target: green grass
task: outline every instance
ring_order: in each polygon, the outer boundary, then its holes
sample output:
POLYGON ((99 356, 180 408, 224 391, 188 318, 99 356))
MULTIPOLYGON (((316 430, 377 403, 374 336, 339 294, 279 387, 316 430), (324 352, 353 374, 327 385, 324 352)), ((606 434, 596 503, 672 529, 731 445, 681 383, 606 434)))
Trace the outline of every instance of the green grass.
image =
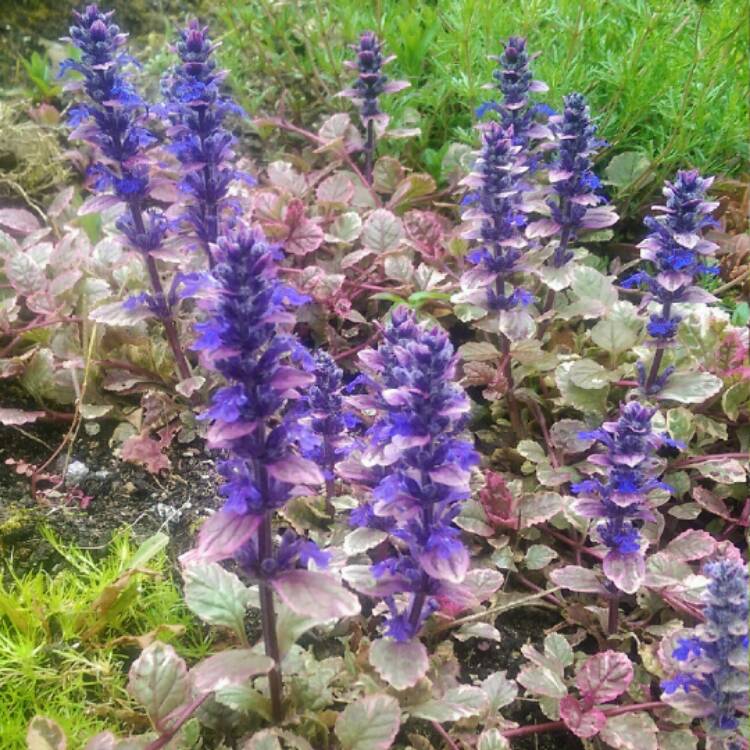
POLYGON ((247 0, 214 6, 223 43, 220 53, 243 105, 251 113, 275 111, 282 102, 292 120, 311 123, 325 113, 349 106, 346 100, 332 98, 350 75, 341 65, 361 29, 377 29, 397 60, 389 66, 391 76, 411 80, 412 89, 386 98, 385 108, 400 127, 418 121, 423 136, 401 146, 414 165, 434 165, 449 141, 474 142, 473 111, 490 94, 480 87, 490 79, 493 64, 486 55, 499 53, 500 40, 510 35, 528 36, 530 48, 542 53, 535 64, 536 76, 549 83, 548 103, 559 108, 563 95, 576 90, 586 94, 609 147, 602 155, 604 162, 620 151, 643 151, 653 163, 651 169, 630 189, 633 194, 647 193, 678 168, 697 167, 707 173, 740 174, 747 165, 748 77, 746 59, 748 26, 737 0, 539 0, 372 0, 247 0))
MULTIPOLYGON (((84 740, 102 729, 116 729, 134 715, 125 688, 128 664, 140 649, 136 642, 120 636, 141 636, 166 623, 183 630, 175 645, 186 658, 194 661, 207 653, 211 644, 204 640, 203 631, 185 607, 179 591, 169 576, 164 535, 156 535, 137 548, 127 531, 116 534, 104 558, 95 560, 88 552, 61 543, 46 531, 45 535, 65 561, 61 570, 54 575, 37 570, 18 577, 13 571, 13 560, 6 561, 0 592, 0 683, 3 687, 0 714, 4 750, 23 750, 29 720, 38 713, 55 719, 67 733, 71 750, 83 746, 84 740)), ((173 631, 159 631, 160 640, 176 640, 173 631)))

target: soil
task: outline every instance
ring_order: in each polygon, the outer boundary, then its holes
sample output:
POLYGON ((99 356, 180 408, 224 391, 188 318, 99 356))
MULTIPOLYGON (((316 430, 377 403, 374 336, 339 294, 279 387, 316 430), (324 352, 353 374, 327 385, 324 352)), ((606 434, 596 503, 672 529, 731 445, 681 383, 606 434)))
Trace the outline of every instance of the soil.
MULTIPOLYGON (((543 639, 552 628, 560 622, 558 614, 549 610, 522 608, 504 613, 498 616, 494 624, 502 636, 499 642, 472 639, 454 644, 455 653, 462 668, 462 681, 481 680, 498 671, 506 670, 509 678, 515 678, 520 668, 526 661, 519 649, 528 642, 543 651, 543 639)), ((563 731, 557 733, 545 733, 514 739, 512 743, 513 750, 583 750, 583 744, 569 732, 563 731)), ((524 726, 551 721, 540 710, 536 703, 518 700, 514 704, 502 710, 503 716, 524 726)))
MULTIPOLYGON (((111 431, 104 422, 100 433, 95 436, 80 435, 70 458, 85 476, 67 488, 61 488, 61 496, 53 503, 32 495, 29 478, 16 473, 14 467, 6 464, 7 459, 41 465, 61 442, 68 426, 53 424, 36 424, 23 430, 35 440, 14 429, 2 429, 3 438, 0 442, 0 555, 6 559, 12 554, 16 572, 39 566, 52 570, 59 562, 59 556, 41 535, 40 528, 47 525, 60 540, 90 550, 95 557, 99 549, 103 554, 114 532, 126 525, 130 527, 136 539, 141 540, 160 530, 170 535, 169 553, 174 559, 192 546, 196 527, 207 511, 220 505, 213 459, 206 456, 197 445, 174 445, 169 455, 173 470, 155 475, 136 465, 115 458, 108 444, 111 431), (87 507, 81 509, 80 494, 90 497, 87 507)), ((63 473, 66 457, 63 451, 61 456, 46 469, 51 473, 63 473)))

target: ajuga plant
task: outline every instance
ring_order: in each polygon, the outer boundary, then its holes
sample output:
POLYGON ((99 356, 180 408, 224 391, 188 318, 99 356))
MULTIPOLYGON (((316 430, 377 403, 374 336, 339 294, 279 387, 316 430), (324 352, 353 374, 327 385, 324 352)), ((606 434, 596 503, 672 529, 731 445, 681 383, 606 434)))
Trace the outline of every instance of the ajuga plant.
POLYGON ((311 460, 323 471, 325 482, 325 499, 327 512, 333 514, 332 499, 335 495, 336 465, 347 457, 353 446, 354 440, 349 431, 360 423, 344 402, 343 387, 343 372, 334 359, 326 351, 320 350, 314 353, 314 382, 304 389, 297 413, 301 429, 299 439, 302 455, 311 460))
POLYGON ((182 176, 179 187, 186 197, 186 210, 180 220, 191 230, 188 239, 200 245, 212 266, 214 261, 212 248, 220 235, 233 224, 239 206, 227 197, 233 180, 239 176, 249 179, 231 166, 235 139, 223 124, 229 114, 241 114, 241 109, 221 90, 226 71, 217 70, 214 54, 217 45, 211 42, 206 28, 201 27, 197 21, 191 21, 181 33, 174 48, 180 60, 163 80, 162 85, 166 101, 166 113, 172 124, 168 132, 171 142, 169 147, 181 164, 182 176))
POLYGON ((674 342, 682 316, 674 309, 676 305, 714 301, 715 297, 695 285, 700 274, 718 274, 718 266, 707 263, 719 246, 703 237, 705 230, 716 225, 711 214, 720 204, 706 200, 706 193, 713 182, 713 178, 703 178, 694 170, 678 172, 674 181, 665 183, 663 193, 667 200, 665 206, 653 206, 660 215, 647 217, 644 222, 651 232, 640 244, 642 258, 649 263, 653 271, 643 270, 629 277, 624 283, 625 287, 644 286, 648 293, 647 301, 653 300, 661 308, 650 315, 647 330, 656 348, 648 373, 641 362, 638 367, 639 384, 647 395, 657 395, 663 389, 675 367, 670 366, 660 373, 660 368, 665 351, 674 342))
POLYGON ((552 110, 544 105, 533 103, 530 98, 532 93, 543 93, 549 91, 546 83, 533 79, 530 64, 539 53, 528 55, 525 38, 520 37, 510 37, 503 45, 503 52, 497 56, 490 56, 497 64, 493 74, 494 83, 485 84, 484 88, 498 90, 501 100, 484 102, 475 112, 480 119, 488 112, 495 112, 499 115, 500 121, 506 130, 512 127, 513 143, 527 149, 532 141, 550 138, 552 134, 547 126, 538 120, 540 115, 544 118, 552 114, 552 110))
POLYGON ((748 740, 740 734, 740 724, 747 719, 748 707, 748 571, 738 549, 730 548, 729 553, 719 556, 705 565, 703 572, 709 581, 703 596, 703 613, 705 621, 678 638, 670 659, 671 667, 678 669, 662 682, 662 700, 682 712, 701 719, 708 739, 708 747, 714 750, 747 750, 748 740))
POLYGON ((547 248, 552 251, 541 273, 542 279, 549 288, 542 311, 547 312, 552 308, 556 292, 569 284, 571 268, 569 263, 574 257, 573 245, 583 231, 601 229, 613 225, 618 217, 602 193, 600 180, 592 171, 592 156, 603 143, 595 137, 596 128, 591 119, 588 105, 581 94, 575 93, 565 96, 563 114, 551 116, 549 122, 557 141, 557 152, 548 169, 549 190, 546 202, 549 217, 529 224, 527 233, 530 238, 554 236, 557 240, 547 248))
POLYGON ((273 593, 307 616, 325 611, 330 617, 354 614, 360 609, 356 597, 343 591, 332 592, 328 577, 321 573, 304 570, 310 563, 325 568, 327 557, 314 543, 288 530, 274 544, 273 515, 294 494, 325 483, 319 465, 301 455, 296 444, 293 403, 300 397, 300 389, 314 382, 314 362, 310 354, 289 331, 295 319, 290 309, 307 299, 277 279, 279 248, 268 244, 258 232, 243 229, 219 241, 217 263, 202 294, 208 320, 197 325, 199 336, 193 347, 202 353, 205 365, 219 371, 229 383, 217 391, 204 417, 209 420, 208 446, 226 450, 230 456, 217 467, 224 481, 221 491, 227 501, 202 527, 196 548, 182 558, 185 563, 219 561, 233 556, 244 573, 259 585, 265 650, 275 664, 268 677, 273 716, 279 721, 282 712, 280 658, 273 593))
POLYGON ((356 60, 344 62, 346 66, 358 72, 358 77, 352 87, 342 91, 341 95, 351 98, 359 107, 360 118, 366 130, 366 138, 363 149, 365 158, 364 173, 367 180, 371 183, 376 141, 376 122, 383 128, 387 125, 388 116, 380 110, 379 97, 383 94, 394 93, 408 87, 409 83, 405 81, 390 81, 383 71, 383 66, 395 59, 395 56, 383 57, 382 44, 374 32, 366 31, 361 34, 358 44, 350 46, 356 51, 356 60))
POLYGON ((154 253, 162 248, 168 231, 168 220, 153 198, 152 192, 159 179, 152 175, 154 167, 150 150, 158 141, 147 125, 147 106, 134 87, 125 68, 134 61, 124 50, 127 38, 112 21, 112 12, 103 13, 93 4, 75 15, 76 22, 70 29, 70 42, 81 51, 80 60, 68 59, 61 64, 61 74, 75 71, 83 77, 68 83, 67 88, 82 93, 86 99, 71 108, 68 121, 73 127, 71 139, 87 141, 94 148, 96 161, 88 170, 87 181, 96 197, 86 205, 88 210, 99 210, 123 203, 126 209, 116 223, 131 248, 139 253, 146 267, 151 285, 151 293, 141 295, 137 302, 145 304, 162 322, 181 379, 190 378, 190 369, 181 346, 173 313, 176 297, 173 292, 165 293, 154 253))
POLYGON ((534 331, 534 322, 527 309, 533 296, 522 287, 514 285, 519 273, 529 268, 526 257, 528 242, 524 234, 526 215, 522 210, 523 192, 529 186, 523 181, 528 168, 523 146, 515 144, 513 127, 492 122, 482 127, 482 146, 472 172, 462 181, 472 190, 463 201, 469 205, 461 217, 469 224, 462 236, 480 245, 465 257, 474 266, 461 277, 462 292, 453 298, 454 302, 474 305, 475 326, 496 336, 504 359, 502 370, 503 383, 514 431, 520 435, 523 431, 517 403, 514 399, 510 357, 510 342, 530 337, 534 331))
POLYGON ((362 351, 359 355, 369 373, 366 378, 369 393, 356 399, 360 407, 376 410, 376 417, 366 436, 366 446, 361 458, 364 467, 385 467, 385 474, 373 491, 373 515, 393 519, 390 535, 392 545, 386 557, 373 564, 374 592, 387 605, 383 638, 371 644, 370 661, 383 678, 399 689, 414 685, 426 671, 428 664, 427 650, 417 637, 424 622, 440 604, 455 603, 460 608, 472 605, 473 596, 461 585, 469 567, 469 554, 453 522, 469 492, 469 470, 478 460, 472 445, 462 434, 469 405, 467 398, 455 382, 455 355, 444 329, 419 325, 411 312, 399 306, 386 326, 379 349, 362 351))
POLYGON ((600 429, 581 433, 580 437, 597 441, 606 450, 589 455, 588 461, 604 470, 604 478, 591 478, 572 485, 571 490, 577 497, 572 509, 583 517, 596 521, 591 533, 606 549, 602 563, 604 572, 614 590, 610 602, 609 631, 614 632, 617 626, 618 591, 635 594, 641 588, 645 574, 645 550, 648 545, 638 528, 645 521, 656 521, 654 513, 649 501, 649 492, 658 489, 669 489, 668 485, 658 480, 659 462, 655 459, 656 451, 666 440, 652 429, 652 420, 656 410, 648 408, 635 401, 621 405, 618 421, 605 422, 600 429))

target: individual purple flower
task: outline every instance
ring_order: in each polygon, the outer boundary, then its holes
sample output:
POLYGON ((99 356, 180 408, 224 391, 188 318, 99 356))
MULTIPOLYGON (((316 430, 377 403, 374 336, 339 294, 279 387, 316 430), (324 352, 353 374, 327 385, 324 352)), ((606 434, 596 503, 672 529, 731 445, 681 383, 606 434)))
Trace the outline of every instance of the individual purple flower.
POLYGON ((230 186, 237 177, 247 177, 230 166, 235 140, 223 123, 229 114, 241 114, 241 109, 221 90, 226 71, 217 70, 213 54, 218 45, 211 42, 206 29, 193 19, 181 33, 174 49, 181 60, 163 79, 163 90, 167 101, 166 112, 173 124, 169 131, 172 151, 181 164, 183 176, 178 186, 187 197, 187 210, 182 218, 197 237, 211 264, 214 260, 211 248, 217 241, 218 237, 233 225, 239 207, 227 197, 230 186))
POLYGON ((729 553, 706 564, 703 572, 709 581, 703 596, 703 610, 705 621, 679 640, 672 653, 672 661, 679 671, 662 683, 662 700, 680 711, 703 719, 707 734, 711 739, 722 741, 721 747, 748 747, 736 730, 748 712, 748 578, 747 567, 737 549, 730 548, 729 553))
POLYGON ((455 382, 456 358, 446 333, 438 327, 430 328, 418 324, 412 312, 397 307, 385 329, 383 341, 377 350, 362 351, 361 358, 368 371, 368 397, 356 403, 376 409, 376 417, 366 435, 366 447, 360 458, 365 467, 384 467, 384 472, 365 510, 351 517, 369 527, 389 531, 393 545, 391 555, 372 566, 375 583, 390 611, 386 621, 386 634, 398 642, 413 641, 426 618, 438 605, 438 599, 465 596, 460 585, 469 566, 468 553, 452 523, 469 493, 469 471, 478 459, 472 445, 462 435, 470 402, 455 382))
POLYGON ((101 12, 97 5, 91 4, 82 12, 74 12, 76 23, 71 27, 69 40, 81 51, 80 60, 68 59, 62 63, 60 73, 77 72, 83 79, 72 80, 66 88, 83 92, 87 99, 71 108, 68 122, 74 127, 70 138, 86 141, 94 147, 97 160, 88 171, 88 185, 97 196, 88 202, 90 210, 98 210, 122 203, 127 207, 116 223, 131 247, 139 252, 144 260, 152 287, 148 300, 149 308, 161 319, 180 374, 183 379, 190 377, 190 370, 180 345, 178 333, 171 311, 170 299, 165 295, 153 253, 161 247, 167 234, 168 224, 163 212, 153 204, 151 196, 154 185, 150 173, 150 148, 158 141, 146 125, 147 109, 128 77, 126 67, 133 60, 123 51, 127 38, 112 21, 112 12, 101 12))
POLYGON ((357 71, 358 77, 351 87, 342 91, 341 95, 350 98, 358 105, 362 122, 366 127, 365 160, 365 176, 371 182, 375 145, 375 130, 374 125, 377 120, 383 128, 387 125, 389 117, 380 109, 380 95, 394 93, 411 86, 407 81, 391 81, 383 72, 384 65, 394 60, 395 56, 383 57, 382 44, 374 32, 366 31, 361 34, 358 44, 350 46, 356 53, 355 60, 343 63, 349 68, 357 71))
POLYGON ((585 518, 596 519, 595 536, 607 549, 603 562, 604 573, 617 589, 632 594, 639 589, 645 574, 645 548, 648 544, 642 539, 639 529, 642 522, 656 520, 648 499, 649 492, 659 489, 670 490, 669 486, 658 479, 659 464, 654 455, 667 438, 654 432, 651 423, 656 410, 642 406, 637 400, 621 405, 619 419, 614 422, 606 422, 597 430, 581 433, 581 437, 595 440, 606 450, 589 456, 589 462, 602 468, 605 476, 584 480, 571 486, 571 490, 577 496, 572 509, 585 518))
POLYGON ((472 199, 462 216, 469 228, 461 235, 479 245, 465 257, 474 265, 461 279, 462 292, 455 297, 454 301, 472 304, 488 310, 488 318, 482 321, 483 328, 500 332, 510 340, 525 338, 533 333, 533 321, 524 309, 532 300, 530 293, 512 284, 513 277, 528 268, 524 261, 528 245, 524 232, 527 221, 523 208, 523 191, 529 188, 523 179, 528 169, 522 146, 513 143, 512 129, 506 130, 500 123, 492 122, 482 127, 482 146, 472 172, 462 182, 472 190, 472 199))
POLYGON ((323 484, 324 478, 317 465, 299 454, 296 443, 296 419, 292 410, 303 389, 314 381, 312 357, 289 331, 296 320, 291 308, 308 300, 277 278, 278 247, 267 243, 259 232, 242 229, 232 236, 219 238, 219 261, 207 278, 203 303, 208 319, 196 325, 198 337, 192 348, 202 353, 204 364, 222 374, 229 384, 216 391, 211 404, 202 417, 210 422, 207 435, 209 447, 228 450, 230 457, 217 466, 224 480, 221 493, 226 499, 225 506, 202 528, 197 551, 192 557, 215 560, 231 557, 251 538, 260 522, 289 499, 297 486, 323 484), (219 527, 225 530, 217 543, 214 529, 219 527), (235 536, 228 532, 233 525, 239 530, 235 536))
POLYGON ((658 347, 648 376, 644 367, 639 372, 640 386, 648 396, 657 393, 665 386, 667 378, 659 376, 659 370, 665 347, 673 342, 682 318, 674 309, 675 304, 716 301, 714 297, 695 285, 700 274, 718 274, 718 266, 709 264, 718 246, 704 237, 705 231, 716 224, 711 214, 720 204, 706 200, 706 193, 713 182, 713 178, 702 178, 696 170, 679 171, 673 183, 667 182, 663 190, 667 205, 652 207, 659 215, 647 217, 644 222, 651 232, 639 245, 642 259, 647 262, 652 270, 642 270, 625 280, 623 286, 628 287, 643 286, 649 292, 649 298, 661 305, 660 311, 651 315, 646 329, 658 347))
POLYGON ((611 206, 606 205, 607 201, 601 189, 601 182, 592 170, 592 156, 603 143, 595 137, 596 127, 591 120, 588 104, 582 94, 574 93, 564 97, 564 112, 549 119, 557 140, 557 157, 550 165, 548 174, 551 190, 547 203, 551 217, 530 223, 527 232, 529 237, 546 237, 560 235, 548 264, 553 268, 559 268, 567 264, 573 257, 571 246, 583 231, 607 228, 615 223, 618 217, 611 206))
POLYGON ((521 37, 510 37, 503 45, 503 52, 498 56, 490 56, 497 64, 493 74, 494 83, 487 84, 485 88, 496 88, 500 94, 500 102, 485 102, 477 111, 477 117, 482 118, 489 110, 499 114, 500 122, 507 131, 511 127, 513 143, 527 149, 532 140, 552 138, 552 134, 549 128, 537 119, 539 114, 546 120, 549 109, 532 104, 530 97, 532 93, 542 93, 548 91, 548 86, 541 81, 533 80, 529 65, 539 54, 529 55, 526 48, 526 40, 521 37))

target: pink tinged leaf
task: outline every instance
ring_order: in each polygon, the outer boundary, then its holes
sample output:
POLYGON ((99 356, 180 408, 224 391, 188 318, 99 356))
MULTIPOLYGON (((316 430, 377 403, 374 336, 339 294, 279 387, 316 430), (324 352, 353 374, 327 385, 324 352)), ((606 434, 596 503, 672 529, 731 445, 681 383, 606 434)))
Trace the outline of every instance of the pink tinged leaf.
POLYGON ((466 488, 469 480, 469 473, 463 470, 454 464, 445 464, 429 472, 430 479, 435 482, 448 486, 458 488, 466 488))
POLYGON ((529 223, 526 229, 526 235, 529 239, 538 238, 543 238, 551 236, 560 230, 560 225, 552 219, 546 218, 529 223))
POLYGON ((194 562, 217 562, 231 557, 237 549, 253 536, 261 521, 261 516, 234 513, 221 509, 208 518, 199 531, 196 548, 180 556, 180 562, 184 566, 194 562))
POLYGON ((380 677, 397 690, 403 690, 415 686, 426 673, 430 664, 426 648, 418 639, 402 642, 389 638, 382 638, 373 642, 370 647, 370 662, 380 677))
POLYGON ((28 211, 23 209, 5 208, 0 210, 0 226, 15 232, 23 234, 27 234, 40 228, 40 224, 35 215, 28 211))
POLYGON ((516 680, 531 693, 551 698, 560 699, 564 697, 567 693, 567 688, 560 674, 547 667, 535 666, 527 666, 522 668, 516 680))
POLYGON ((593 570, 579 566, 571 565, 555 569, 550 574, 550 579, 557 585, 575 592, 586 593, 607 594, 607 590, 593 570))
POLYGON ((383 88, 383 93, 395 93, 410 87, 411 86, 410 82, 406 81, 388 81, 383 88))
POLYGON ((633 553, 625 554, 615 551, 606 555, 603 562, 603 570, 606 576, 622 591, 629 594, 633 594, 637 592, 643 582, 645 575, 645 559, 641 553, 633 553))
POLYGON ((267 673, 274 665, 273 660, 266 656, 256 653, 249 649, 229 649, 221 652, 202 661, 190 670, 189 677, 193 688, 196 693, 201 694, 219 690, 225 687, 243 684, 253 677, 267 673))
POLYGON ((457 543, 448 550, 441 546, 419 555, 418 560, 420 565, 427 574, 434 578, 456 584, 460 584, 463 580, 469 567, 470 561, 467 549, 462 544, 457 543))
POLYGON ((291 484, 314 485, 323 484, 325 480, 318 466, 312 461, 297 455, 292 454, 281 460, 267 465, 267 469, 270 476, 279 481, 286 482, 291 484))
POLYGON ((329 619, 358 615, 361 609, 358 597, 344 588, 336 579, 325 573, 299 569, 295 569, 281 574, 272 580, 272 587, 285 604, 294 612, 300 615, 329 619))
POLYGON ((82 216, 90 214, 99 213, 121 202, 121 199, 113 195, 91 195, 81 205, 78 210, 78 215, 82 216))
POLYGON ((597 654, 587 659, 577 673, 575 682, 585 699, 593 703, 605 703, 613 700, 626 691, 633 678, 633 668, 631 662, 625 654, 609 650, 597 654))
POLYGON ((306 386, 314 382, 314 376, 297 368, 289 366, 278 366, 272 376, 271 383, 272 387, 277 390, 285 390, 291 388, 306 386))
POLYGON ((671 541, 663 551, 675 559, 682 561, 690 561, 702 559, 712 554, 716 548, 716 541, 712 535, 708 532, 694 529, 689 529, 684 532, 671 541))
POLYGON ((130 436, 122 445, 120 451, 120 457, 124 460, 144 466, 149 473, 156 474, 171 467, 171 463, 168 457, 162 452, 163 443, 146 434, 130 436))
POLYGON ((608 718, 606 725, 602 728, 600 736, 602 740, 617 750, 658 750, 657 735, 657 727, 651 716, 646 711, 618 715, 608 718))
POLYGON ((616 223, 619 217, 613 210, 607 207, 590 208, 586 212, 583 219, 582 226, 588 229, 599 229, 609 227, 616 223))
POLYGON ((158 727, 169 714, 189 699, 189 687, 187 675, 187 666, 171 645, 156 641, 145 649, 131 667, 129 671, 128 691, 146 710, 153 723, 158 727))
POLYGON ((585 711, 577 699, 568 695, 561 699, 559 709, 561 718, 568 728, 578 737, 587 739, 597 735, 606 723, 606 716, 600 709, 594 708, 585 711))
POLYGON ((551 168, 548 172, 548 178, 551 183, 555 183, 567 179, 572 176, 572 172, 568 170, 565 170, 557 168, 551 168))
POLYGON ((455 616, 464 611, 478 607, 481 602, 469 586, 462 584, 457 584, 446 581, 442 581, 435 595, 437 601, 441 612, 451 616, 455 616))
POLYGON ((13 426, 32 423, 45 416, 45 412, 41 411, 25 411, 17 409, 5 408, 0 408, 0 424, 7 426, 13 426))

